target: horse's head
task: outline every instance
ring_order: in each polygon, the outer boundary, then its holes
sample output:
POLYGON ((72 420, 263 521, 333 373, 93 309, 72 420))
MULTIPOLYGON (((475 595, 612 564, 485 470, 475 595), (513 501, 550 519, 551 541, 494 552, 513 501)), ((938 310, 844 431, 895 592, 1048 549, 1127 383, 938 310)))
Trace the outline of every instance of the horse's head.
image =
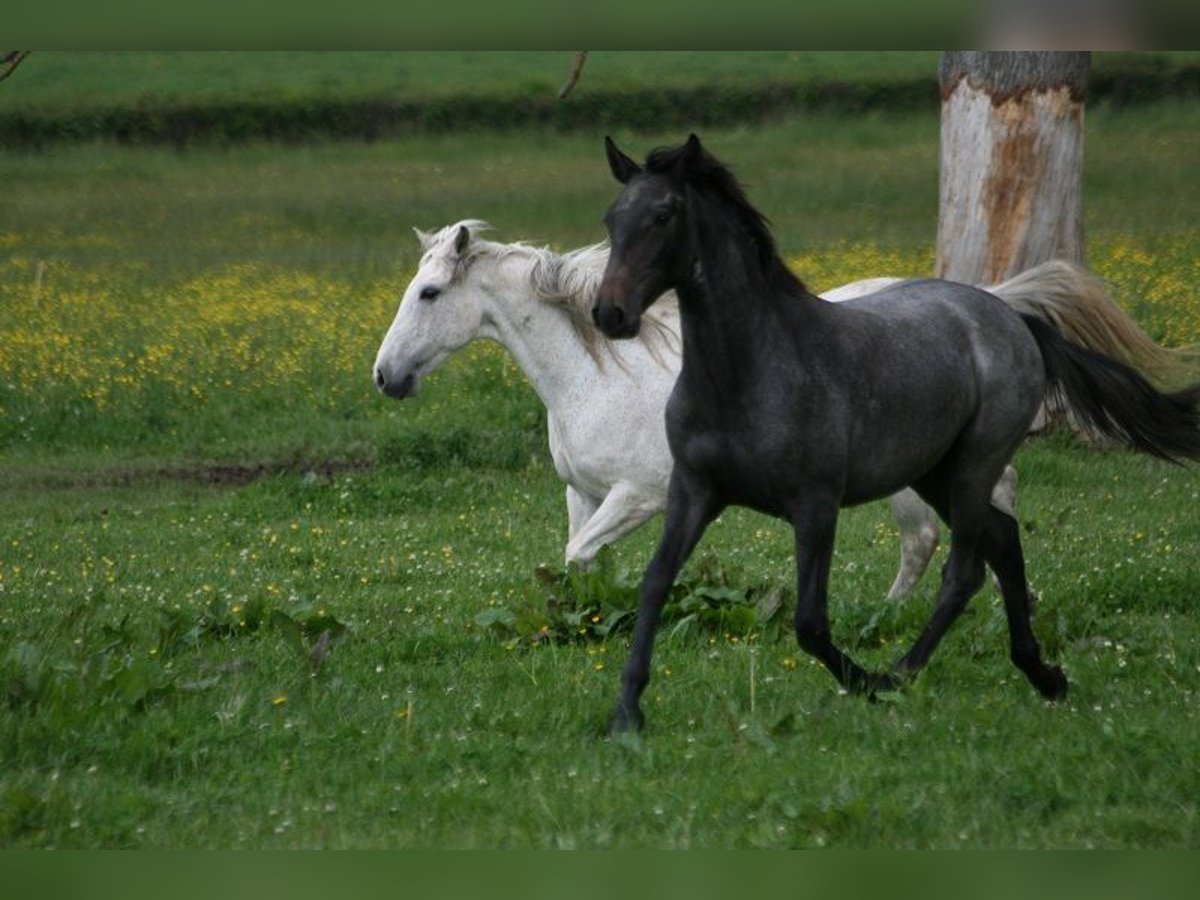
POLYGON ((416 393, 421 378, 436 368, 446 357, 476 336, 482 323, 482 295, 469 283, 467 261, 473 232, 488 227, 483 223, 472 220, 445 227, 432 235, 414 228, 424 251, 416 274, 405 291, 395 318, 378 351, 373 370, 375 386, 388 396, 403 399, 416 393))
POLYGON ((617 148, 610 138, 605 139, 608 161, 614 177, 625 187, 606 212, 605 223, 610 236, 611 252, 593 309, 593 319, 603 332, 614 339, 636 336, 643 311, 665 292, 676 287, 688 268, 685 252, 687 227, 686 179, 706 155, 694 133, 686 143, 675 151, 658 151, 657 156, 671 155, 670 164, 641 167, 617 148))

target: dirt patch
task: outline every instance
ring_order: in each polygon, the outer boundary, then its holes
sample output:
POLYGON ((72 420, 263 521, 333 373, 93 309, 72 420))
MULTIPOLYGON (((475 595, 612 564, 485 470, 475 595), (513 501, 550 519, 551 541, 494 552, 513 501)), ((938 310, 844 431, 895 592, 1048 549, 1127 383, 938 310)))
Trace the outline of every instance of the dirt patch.
POLYGON ((250 463, 200 463, 182 466, 163 466, 156 477, 172 480, 192 481, 205 484, 220 485, 244 485, 265 478, 283 474, 329 477, 348 472, 368 471, 374 467, 374 461, 366 458, 325 458, 327 459, 279 461, 250 463))
POLYGON ((349 472, 360 472, 374 470, 376 463, 372 458, 349 456, 345 457, 303 458, 250 462, 207 461, 164 464, 135 463, 121 464, 90 470, 75 470, 47 468, 13 471, 0 475, 0 486, 20 486, 53 489, 144 486, 159 482, 187 482, 212 486, 241 486, 279 475, 309 475, 326 478, 349 472))

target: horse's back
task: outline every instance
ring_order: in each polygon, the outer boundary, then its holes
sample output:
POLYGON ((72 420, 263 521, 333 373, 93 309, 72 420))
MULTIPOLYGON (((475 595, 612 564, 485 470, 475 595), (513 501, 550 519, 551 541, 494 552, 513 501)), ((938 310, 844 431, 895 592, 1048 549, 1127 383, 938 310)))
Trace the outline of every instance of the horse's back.
POLYGON ((867 294, 850 297, 841 303, 844 308, 870 310, 889 317, 914 315, 947 314, 985 321, 1007 320, 1014 325, 1019 324, 1019 318, 1002 300, 985 290, 974 286, 935 278, 893 281, 867 294))
MULTIPOLYGON (((1041 375, 1040 354, 1031 332, 1016 312, 996 296, 973 286, 936 279, 902 281, 868 295, 845 301, 840 308, 867 313, 878 327, 896 336, 907 335, 922 354, 941 347, 957 358, 965 351, 981 377, 985 377, 998 366, 1008 370, 1015 368, 1041 375)), ((1001 375, 1007 378, 1022 372, 1004 371, 1001 375)))
POLYGON ((855 404, 870 414, 859 417, 853 455, 865 460, 859 472, 851 475, 849 488, 858 482, 864 494, 876 493, 882 480, 872 468, 882 457, 908 461, 898 469, 921 469, 974 435, 1012 445, 1026 432, 1044 392, 1044 366, 1034 338, 1020 317, 995 296, 970 286, 933 279, 898 283, 875 293, 838 304, 836 311, 850 313, 844 319, 849 341, 871 349, 861 355, 857 379, 867 387, 861 388, 855 404))

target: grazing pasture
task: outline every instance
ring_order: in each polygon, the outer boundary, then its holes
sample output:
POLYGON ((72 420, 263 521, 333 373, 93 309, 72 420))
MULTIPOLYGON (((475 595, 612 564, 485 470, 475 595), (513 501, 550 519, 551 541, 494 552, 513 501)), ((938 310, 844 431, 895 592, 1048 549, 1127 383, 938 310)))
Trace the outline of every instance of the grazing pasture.
MULTIPOLYGON (((913 686, 874 705, 838 693, 764 597, 792 603, 792 537, 784 526, 740 510, 725 513, 683 575, 679 607, 659 638, 643 737, 605 738, 606 718, 629 636, 619 617, 658 536, 653 523, 609 551, 594 575, 557 576, 566 525, 537 399, 503 352, 481 345, 454 357, 403 405, 377 395, 370 364, 417 260, 410 230, 474 216, 494 222, 498 237, 573 247, 603 238, 600 216, 614 195, 599 135, 429 136, 402 142, 172 151, 90 145, 0 156, 6 213, 0 237, 0 844, 9 847, 974 847, 1197 847, 1200 737, 1200 474, 1122 452, 1084 447, 1061 435, 1031 439, 1018 454, 1019 520, 1037 606, 1033 625, 1048 657, 1064 665, 1073 687, 1064 703, 1043 704, 1010 665, 1000 596, 986 586, 913 686)), ((744 171, 792 267, 818 291, 862 276, 927 274, 936 213, 936 117, 824 116, 704 133, 705 143, 744 171)), ((1090 110, 1085 195, 1091 264, 1145 329, 1171 347, 1200 341, 1199 103, 1090 110)), ((885 603, 898 537, 885 505, 851 509, 839 522, 829 609, 836 639, 871 666, 890 662, 929 616, 936 578, 903 603, 885 603)), ((638 135, 636 146, 678 142, 682 134, 638 135)))

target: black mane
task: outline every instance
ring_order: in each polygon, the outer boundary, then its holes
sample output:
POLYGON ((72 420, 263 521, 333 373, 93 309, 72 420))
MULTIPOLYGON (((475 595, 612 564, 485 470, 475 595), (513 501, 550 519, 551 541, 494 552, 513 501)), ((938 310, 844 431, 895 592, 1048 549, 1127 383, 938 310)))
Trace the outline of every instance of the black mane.
POLYGON ((765 277, 778 286, 808 294, 807 288, 782 260, 771 232, 769 219, 750 203, 742 186, 731 169, 705 150, 689 159, 687 154, 688 144, 675 147, 662 147, 652 150, 646 159, 645 171, 655 174, 676 174, 688 184, 721 201, 721 205, 729 212, 747 234, 757 250, 757 259, 765 277))

